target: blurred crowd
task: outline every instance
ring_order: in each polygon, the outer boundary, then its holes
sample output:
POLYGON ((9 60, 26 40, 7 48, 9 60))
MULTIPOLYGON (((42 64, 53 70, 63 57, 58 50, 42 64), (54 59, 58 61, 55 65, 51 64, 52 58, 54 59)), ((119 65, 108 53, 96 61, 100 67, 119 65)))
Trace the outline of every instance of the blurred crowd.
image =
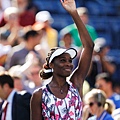
MULTIPOLYGON (((52 27, 52 23, 55 22, 51 15, 49 11, 42 11, 38 9, 36 5, 33 4, 31 0, 0 0, 0 73, 7 71, 12 78, 14 83, 14 89, 19 92, 24 90, 31 94, 38 88, 48 83, 50 80, 46 81, 42 80, 39 76, 39 72, 42 68, 44 63, 48 52, 51 48, 59 46, 67 49, 71 47, 75 48, 78 52, 78 56, 73 61, 74 65, 74 69, 76 68, 78 61, 79 56, 82 54, 81 51, 82 46, 79 35, 78 36, 78 31, 74 23, 65 27, 59 31, 58 31, 52 27)), ((83 92, 84 93, 83 100, 83 120, 87 120, 88 118, 91 120, 97 120, 93 117, 97 117, 101 120, 112 120, 112 118, 116 120, 120 120, 120 82, 114 80, 114 75, 116 71, 116 65, 114 62, 107 54, 109 52, 110 48, 106 41, 104 37, 98 37, 97 33, 94 27, 90 26, 88 23, 89 19, 88 12, 87 8, 83 7, 79 7, 77 10, 91 37, 95 44, 93 55, 90 68, 87 76, 84 83, 83 92), (108 119, 101 119, 107 114, 108 119)), ((0 92, 1 103, 2 101, 2 97, 0 92)), ((1 87, 1 81, 0 84, 1 87)))

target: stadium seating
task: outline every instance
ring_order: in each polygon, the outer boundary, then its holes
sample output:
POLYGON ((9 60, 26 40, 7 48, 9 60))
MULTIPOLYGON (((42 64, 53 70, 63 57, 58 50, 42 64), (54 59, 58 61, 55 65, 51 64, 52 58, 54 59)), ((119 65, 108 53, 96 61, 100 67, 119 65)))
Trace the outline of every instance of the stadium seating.
MULTIPOLYGON (((84 6, 88 8, 89 12, 90 21, 88 22, 93 26, 94 26, 98 33, 98 36, 106 38, 108 43, 110 44, 112 49, 120 49, 120 13, 120 0, 75 0, 77 5, 77 7, 84 6)), ((52 27, 56 28, 58 31, 64 27, 74 22, 72 20, 71 18, 65 10, 64 10, 59 1, 55 0, 35 0, 33 1, 40 9, 41 10, 48 10, 51 14, 54 20, 54 22, 52 25, 52 27)))

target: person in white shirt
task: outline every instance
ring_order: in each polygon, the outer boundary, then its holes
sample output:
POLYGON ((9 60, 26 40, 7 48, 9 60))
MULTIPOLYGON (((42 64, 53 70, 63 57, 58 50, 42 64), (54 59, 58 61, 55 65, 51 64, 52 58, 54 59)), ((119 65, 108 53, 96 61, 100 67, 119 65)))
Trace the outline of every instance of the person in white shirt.
POLYGON ((8 74, 8 72, 4 71, 6 72, 1 72, 0 75, 0 98, 4 101, 1 103, 0 114, 0 119, 3 120, 4 120, 3 118, 5 113, 4 108, 5 108, 5 104, 8 102, 7 110, 6 112, 6 116, 5 120, 30 120, 30 109, 29 105, 31 96, 31 94, 25 91, 21 91, 19 94, 14 88, 14 81, 12 77, 8 74))

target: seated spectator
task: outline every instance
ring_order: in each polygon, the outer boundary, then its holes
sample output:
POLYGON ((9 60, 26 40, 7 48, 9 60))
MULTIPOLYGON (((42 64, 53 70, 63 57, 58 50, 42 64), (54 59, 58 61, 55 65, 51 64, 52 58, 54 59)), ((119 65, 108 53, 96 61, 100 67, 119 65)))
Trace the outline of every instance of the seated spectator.
POLYGON ((8 71, 9 75, 10 74, 14 81, 14 87, 17 91, 21 91, 24 90, 23 82, 22 77, 22 72, 20 71, 20 67, 22 66, 18 65, 15 65, 17 66, 12 66, 8 71))
POLYGON ((29 68, 29 70, 28 68, 25 74, 24 75, 26 76, 26 80, 25 78, 23 82, 24 86, 24 89, 31 93, 32 93, 38 88, 42 86, 42 79, 40 77, 39 73, 42 67, 38 60, 37 59, 35 60, 34 58, 34 60, 29 68))
POLYGON ((35 21, 35 16, 37 11, 37 7, 36 6, 35 7, 33 3, 31 7, 30 4, 31 3, 30 0, 12 0, 12 5, 18 8, 19 10, 20 25, 26 27, 24 26, 33 25, 35 21))
MULTIPOLYGON (((35 21, 35 14, 36 14, 35 10, 31 11, 33 10, 27 9, 29 5, 29 0, 11 0, 12 7, 14 7, 18 8, 19 14, 19 24, 24 27, 29 25, 33 25, 35 21)), ((5 17, 3 17, 0 23, 0 26, 4 25, 8 22, 3 18, 5 17)))
POLYGON ((26 90, 27 91, 31 93, 36 89, 37 89, 37 88, 42 86, 42 81, 39 76, 39 72, 41 69, 42 65, 41 65, 39 60, 33 52, 32 52, 28 53, 28 54, 25 59, 25 63, 22 65, 16 65, 11 67, 8 71, 9 73, 12 77, 14 81, 14 88, 18 91, 26 90))
POLYGON ((96 75, 100 73, 105 72, 109 73, 111 76, 115 73, 116 67, 116 66, 109 56, 107 56, 107 54, 110 49, 110 48, 105 39, 101 37, 97 38, 94 42, 95 44, 93 54, 91 65, 91 67, 90 68, 86 79, 90 85, 91 88, 94 88, 95 87, 95 83, 96 79, 95 80, 96 75))
POLYGON ((72 36, 69 32, 69 31, 64 28, 60 31, 59 35, 60 39, 59 44, 59 46, 67 49, 71 47, 75 48, 77 50, 77 52, 80 48, 73 44, 73 40, 72 36))
POLYGON ((1 23, 3 15, 5 9, 11 6, 11 1, 9 0, 0 0, 0 20, 1 26, 0 27, 4 25, 4 22, 3 24, 1 23))
POLYGON ((115 105, 116 110, 117 109, 120 108, 120 95, 114 92, 113 90, 113 86, 114 82, 111 77, 108 73, 101 73, 97 75, 96 78, 96 84, 95 82, 96 88, 103 90, 106 94, 107 98, 113 101, 115 105))
MULTIPOLYGON (((35 29, 36 30, 40 30, 35 28, 39 28, 41 25, 42 23, 42 32, 43 30, 42 34, 43 33, 41 41, 40 42, 42 47, 43 45, 45 50, 46 48, 46 56, 48 52, 51 48, 56 47, 57 47, 58 43, 58 34, 57 30, 52 27, 51 25, 53 22, 54 21, 50 13, 48 12, 50 11, 41 11, 37 13, 35 17, 35 21, 36 21, 34 25, 33 25, 35 29)), ((41 31, 41 28, 40 29, 41 31)))
MULTIPOLYGON (((107 104, 106 99, 107 99, 105 94, 102 90, 94 89, 92 90, 86 94, 84 98, 85 106, 88 106, 88 110, 83 112, 87 112, 89 113, 89 112, 94 116, 88 117, 90 116, 85 116, 87 118, 83 118, 83 120, 113 120, 112 116, 108 113, 108 110, 111 108, 109 107, 105 109, 105 105, 107 104)), ((84 114, 89 115, 89 114, 83 113, 83 116, 85 115, 84 114)))
POLYGON ((31 50, 41 61, 42 63, 42 58, 41 60, 40 56, 36 50, 34 49, 37 44, 39 44, 39 43, 41 36, 38 32, 35 31, 30 29, 30 30, 27 31, 24 36, 24 43, 20 46, 17 48, 17 50, 13 48, 13 51, 10 51, 10 52, 7 58, 5 65, 6 69, 8 69, 13 66, 16 65, 23 65, 25 62, 25 58, 31 50))
POLYGON ((79 56, 80 56, 80 52, 81 52, 79 47, 78 47, 73 44, 73 40, 72 35, 69 33, 70 32, 65 29, 62 29, 60 32, 60 37, 59 46, 67 49, 71 48, 71 47, 76 49, 77 52, 79 52, 77 57, 73 60, 74 68, 75 69, 78 64, 79 56))
MULTIPOLYGON (((84 24, 85 24, 86 28, 88 31, 93 41, 97 38, 97 33, 94 27, 87 24, 90 24, 88 23, 89 21, 89 17, 87 8, 83 7, 78 7, 77 10, 80 17, 84 24)), ((70 32, 73 38, 73 42, 76 46, 81 47, 82 46, 80 38, 78 32, 76 25, 73 23, 73 24, 66 26, 65 29, 70 32)))
POLYGON ((21 33, 22 32, 24 31, 22 30, 23 28, 19 23, 19 16, 18 18, 19 14, 18 12, 20 11, 15 7, 7 7, 9 8, 5 9, 4 14, 4 18, 7 23, 2 27, 1 26, 1 30, 0 33, 2 37, 3 35, 4 39, 4 44, 6 41, 6 44, 13 46, 17 45, 18 43, 19 45, 18 37, 21 33))

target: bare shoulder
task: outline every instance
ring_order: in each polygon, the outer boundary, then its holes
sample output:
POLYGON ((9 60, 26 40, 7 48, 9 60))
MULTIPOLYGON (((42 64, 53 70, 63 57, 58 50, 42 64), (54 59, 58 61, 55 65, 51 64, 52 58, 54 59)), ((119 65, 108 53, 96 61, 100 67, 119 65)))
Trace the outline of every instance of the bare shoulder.
POLYGON ((32 95, 32 100, 36 101, 40 101, 42 97, 42 89, 38 88, 40 89, 35 90, 33 94, 32 95))
POLYGON ((30 115, 31 113, 31 120, 42 120, 42 89, 37 89, 32 95, 30 107, 31 109, 30 113, 31 111, 30 115))

